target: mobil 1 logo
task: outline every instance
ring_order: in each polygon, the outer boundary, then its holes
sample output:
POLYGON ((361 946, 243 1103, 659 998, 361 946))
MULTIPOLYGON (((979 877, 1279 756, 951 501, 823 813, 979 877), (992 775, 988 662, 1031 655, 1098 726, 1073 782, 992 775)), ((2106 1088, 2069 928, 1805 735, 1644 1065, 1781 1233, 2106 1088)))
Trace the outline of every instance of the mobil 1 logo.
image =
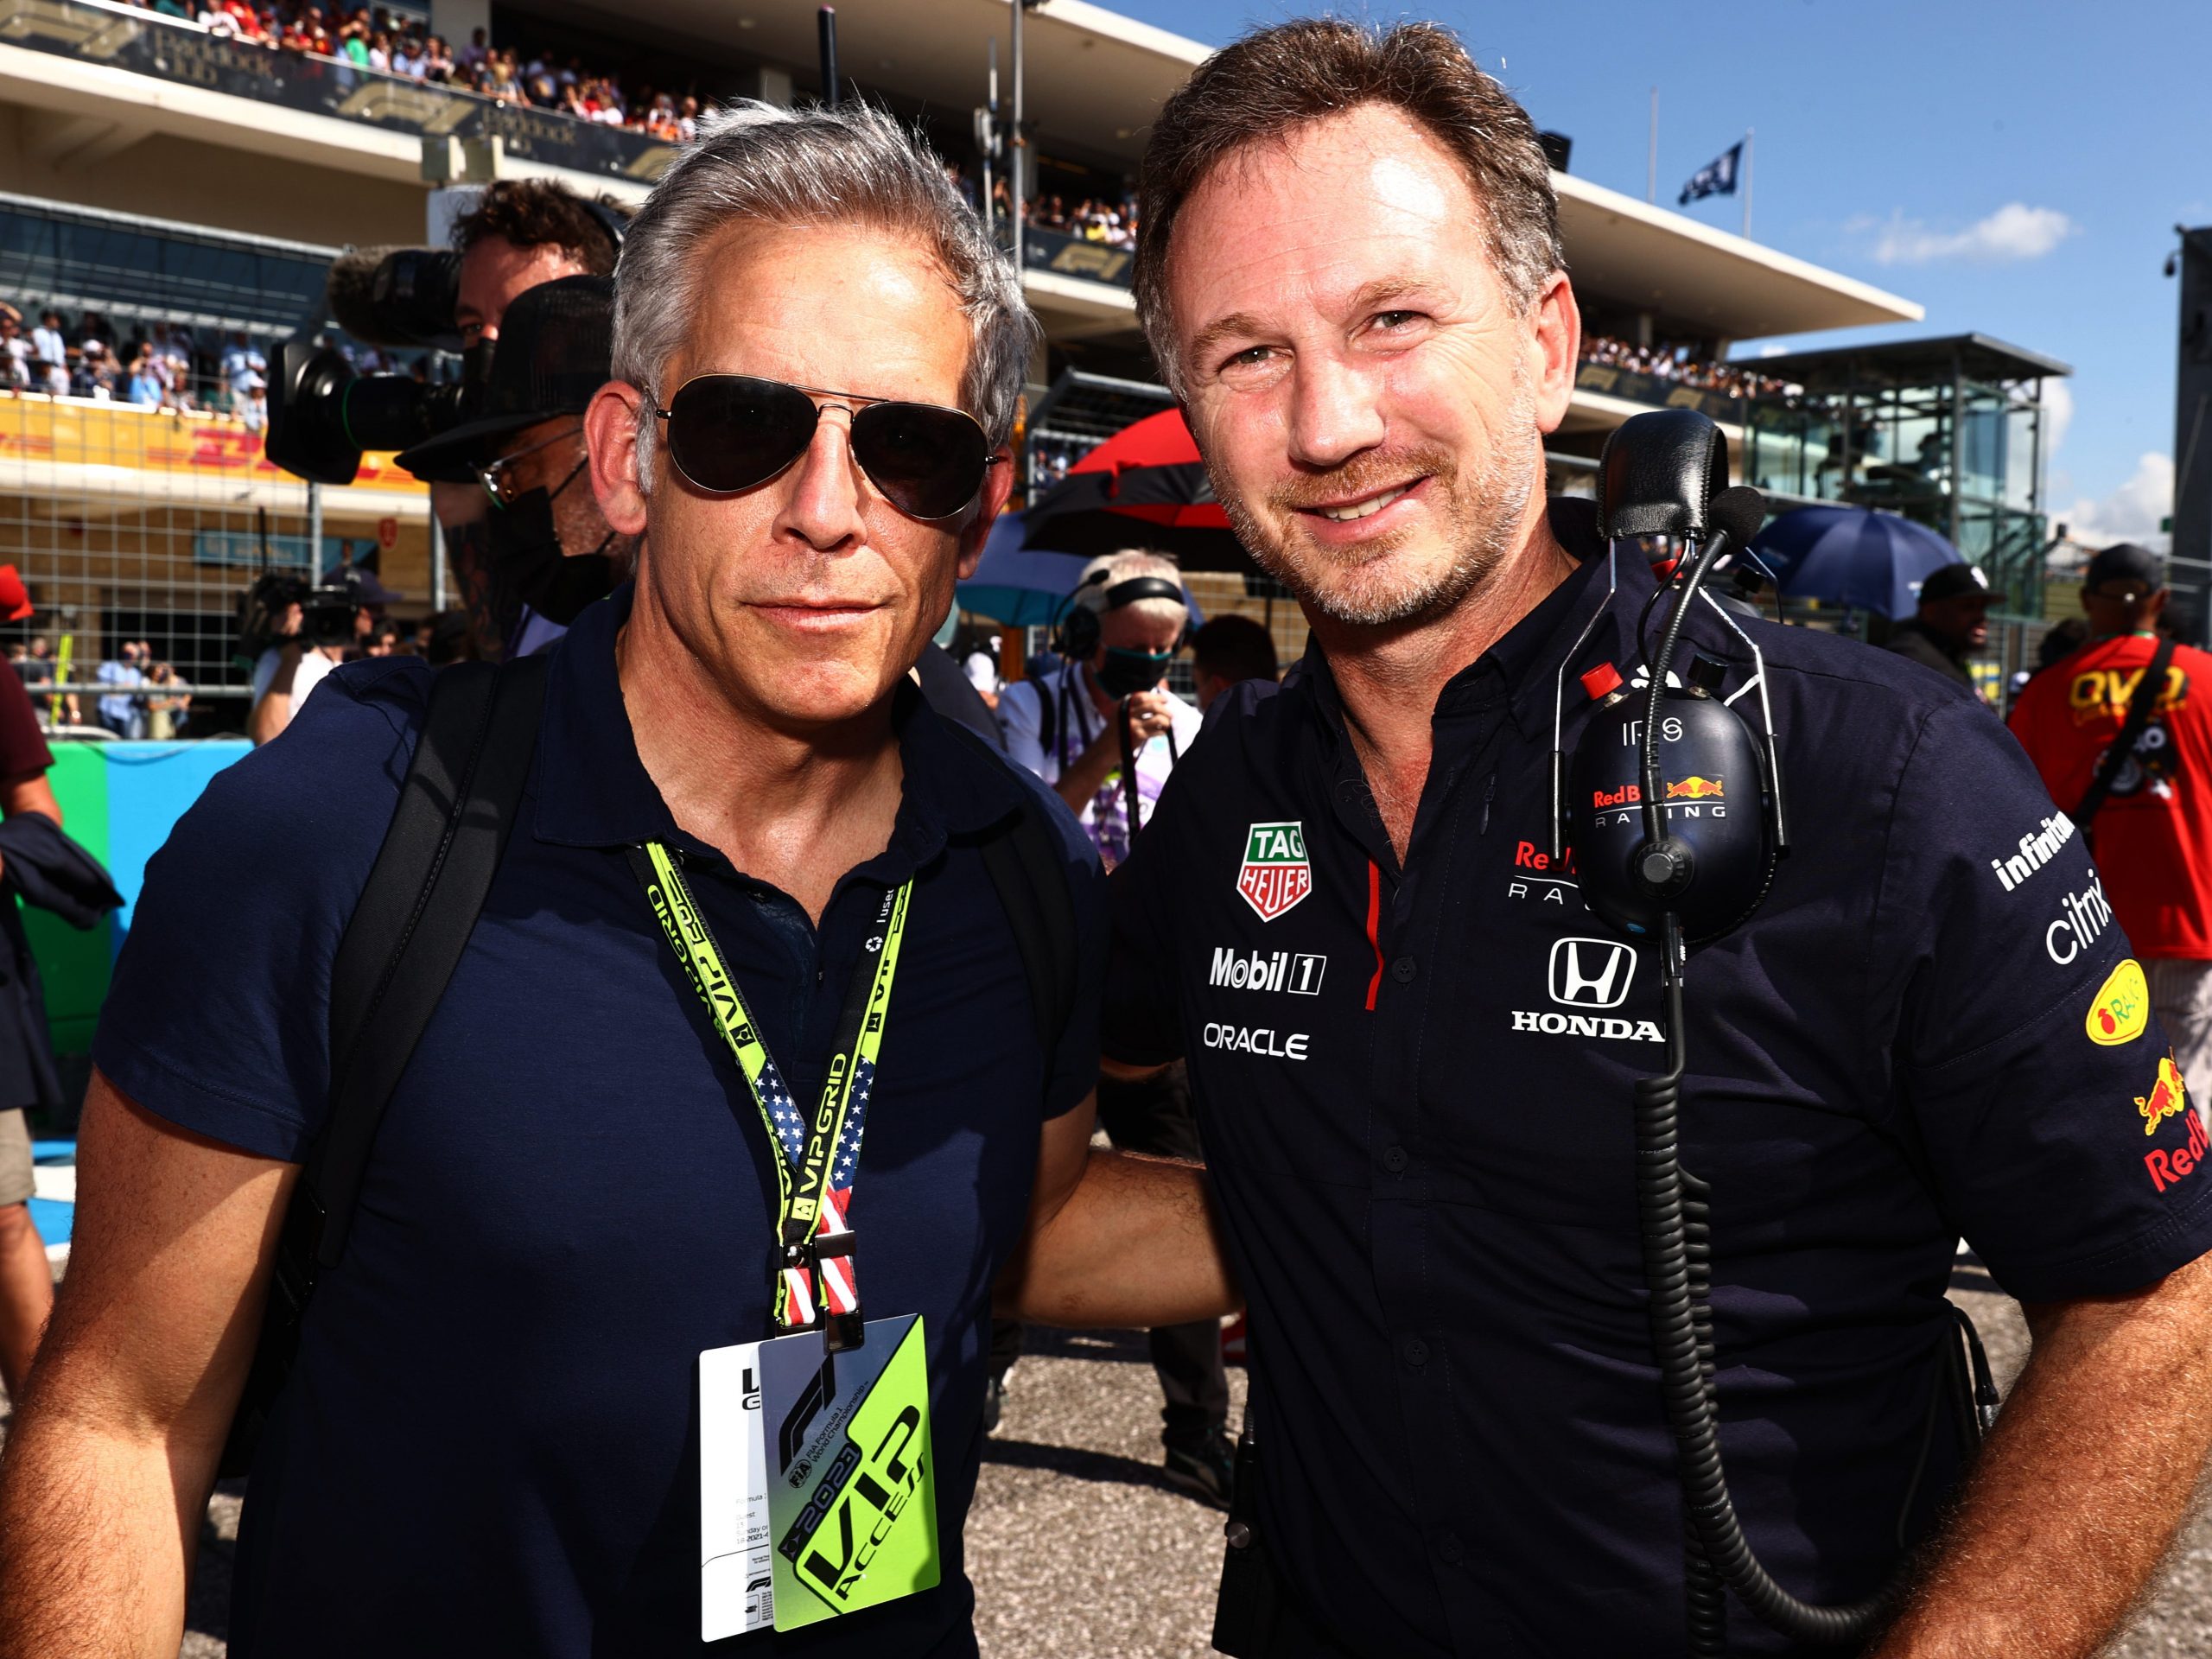
POLYGON ((1313 995, 1319 993, 1327 961, 1325 955, 1283 951, 1265 952, 1255 949, 1246 952, 1236 947, 1217 947, 1212 953, 1208 982, 1212 988, 1313 995))

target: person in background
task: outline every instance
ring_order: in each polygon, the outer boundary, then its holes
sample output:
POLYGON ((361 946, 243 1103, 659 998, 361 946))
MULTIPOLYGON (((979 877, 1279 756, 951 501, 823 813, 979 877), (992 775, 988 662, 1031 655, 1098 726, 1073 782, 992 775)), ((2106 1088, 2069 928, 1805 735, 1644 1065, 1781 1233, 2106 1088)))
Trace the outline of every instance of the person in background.
POLYGON ((968 680, 988 706, 995 709, 1002 687, 998 667, 1002 641, 1000 635, 992 633, 967 654, 961 666, 968 680))
POLYGON ((1893 630, 1886 649, 1931 669, 1980 696, 1968 663, 1972 654, 1986 646, 1989 633, 1986 614, 1991 604, 2003 602, 2005 594, 1990 589, 1986 575, 1976 566, 1962 562, 1939 569, 1926 578, 1921 588, 1915 617, 1893 630))
MULTIPOLYGON (((2212 1090, 2212 653, 2175 643, 2143 726, 2083 832, 2095 860, 2069 859, 2064 904, 2044 941, 2053 960, 2067 961, 2107 926, 2121 927, 2144 964, 2152 1003, 2192 1098, 2212 1090)), ((2024 689, 2008 721, 2056 803, 2076 817, 2127 721, 2131 706, 2163 644, 2160 631, 2171 595, 2159 558, 2138 544, 2120 543, 2098 551, 2086 569, 2082 595, 2089 640, 2024 689)))
POLYGON ((30 339, 35 358, 40 361, 34 365, 35 373, 41 364, 46 383, 43 389, 56 396, 67 395, 70 376, 61 315, 50 306, 41 314, 40 327, 31 331, 30 339))
POLYGON ((190 703, 189 687, 168 662, 156 662, 147 674, 147 684, 161 688, 158 693, 146 698, 147 737, 152 741, 169 741, 181 735, 190 703))
MULTIPOLYGON (((18 1399, 53 1303, 53 1278, 44 1244, 28 1208, 35 1186, 32 1147, 24 1108, 59 1103, 43 1100, 38 1082, 42 1071, 33 1057, 0 1047, 0 1380, 12 1399, 18 1399)), ((54 764, 21 679, 0 676, 0 819, 34 812, 60 826, 63 815, 45 774, 54 764)), ((0 887, 0 900, 14 912, 14 893, 0 887)), ((50 1057, 42 1073, 51 1076, 50 1057)))
MULTIPOLYGON (((1154 808, 1179 757, 1199 735, 1199 713, 1160 683, 1188 621, 1177 566, 1155 553, 1128 551, 1093 559, 1087 566, 1069 605, 1096 617, 1096 645, 1088 654, 1004 688, 995 709, 1011 760, 1039 775, 1075 811, 1109 870, 1127 855, 1143 821, 1132 823, 1122 775, 1122 721, 1135 745, 1138 803, 1144 817, 1154 808)), ((1217 1507, 1227 1507, 1234 1456, 1225 1427, 1229 1401, 1219 1321, 1203 1320, 1151 1330, 1147 1342, 1163 1395, 1163 1473, 1169 1483, 1217 1507)), ((1154 1076, 1128 1080, 1102 1075, 1098 1088, 1098 1121, 1117 1150, 1191 1161, 1202 1160, 1185 1071, 1171 1065, 1154 1076)), ((1019 1345, 1003 1325, 994 1326, 991 1413, 995 1417, 1019 1345)))
POLYGON ((34 352, 30 341, 22 334, 21 313, 14 306, 0 301, 0 387, 13 390, 29 389, 34 379, 29 364, 34 352))
POLYGON ((144 680, 144 660, 138 643, 128 640, 120 645, 118 659, 101 662, 95 673, 97 682, 117 689, 98 699, 97 710, 100 723, 119 738, 141 739, 145 734, 143 699, 125 694, 129 689, 139 687, 144 680))
POLYGON ((1207 620, 1192 637, 1194 690, 1205 723, 1210 726, 1226 705, 1222 696, 1231 686, 1247 680, 1264 681, 1272 686, 1279 676, 1279 663, 1271 634, 1262 624, 1245 615, 1229 613, 1207 620))

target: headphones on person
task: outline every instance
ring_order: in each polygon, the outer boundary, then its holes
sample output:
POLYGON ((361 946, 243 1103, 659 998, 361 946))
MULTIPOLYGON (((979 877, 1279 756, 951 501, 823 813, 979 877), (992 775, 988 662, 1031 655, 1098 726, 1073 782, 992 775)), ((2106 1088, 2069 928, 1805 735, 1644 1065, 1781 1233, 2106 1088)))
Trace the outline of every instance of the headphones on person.
MULTIPOLYGON (((1665 537, 1669 549, 1693 549, 1656 563, 1662 601, 1669 587, 1677 591, 1656 657, 1645 650, 1642 683, 1624 690, 1620 666, 1601 664, 1580 677, 1600 707, 1586 723, 1567 771, 1567 795, 1554 804, 1554 839, 1572 842, 1586 902, 1600 918, 1628 934, 1650 938, 1671 913, 1687 945, 1715 940, 1748 920, 1764 897, 1787 842, 1763 654, 1703 584, 1724 550, 1742 548, 1764 520, 1764 499, 1751 488, 1728 488, 1726 442, 1714 422, 1694 410, 1678 408, 1634 416, 1608 437, 1600 465, 1598 505, 1600 531, 1609 543, 1665 537), (1669 671, 1685 619, 1700 603, 1727 625, 1753 658, 1764 731, 1757 733, 1719 693, 1728 664, 1695 652, 1683 679, 1669 671)), ((1560 667, 1563 678, 1583 640, 1560 667)))
POLYGON ((575 199, 607 235, 618 257, 623 247, 631 222, 631 213, 602 199, 576 194, 575 199))
POLYGON ((1088 590, 1106 583, 1109 573, 1103 569, 1094 573, 1061 602, 1055 615, 1050 649, 1064 660, 1088 662, 1096 652, 1102 641, 1102 615, 1144 600, 1166 599, 1184 607, 1185 620, 1170 652, 1180 652, 1188 644, 1190 601, 1179 584, 1160 576, 1144 575, 1129 578, 1104 588, 1103 604, 1093 606, 1082 602, 1088 590))

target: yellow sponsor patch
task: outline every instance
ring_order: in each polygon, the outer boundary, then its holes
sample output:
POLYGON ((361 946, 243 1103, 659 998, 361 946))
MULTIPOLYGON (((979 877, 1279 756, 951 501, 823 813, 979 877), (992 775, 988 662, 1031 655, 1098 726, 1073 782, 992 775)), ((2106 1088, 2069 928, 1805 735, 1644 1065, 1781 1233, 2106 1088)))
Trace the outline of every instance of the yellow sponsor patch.
POLYGON ((2147 1027, 2151 1003, 2145 973, 2138 963, 2131 958, 2119 963, 2098 990, 2085 1020, 2085 1030, 2091 1041, 2101 1046, 2120 1046, 2139 1038, 2147 1027))

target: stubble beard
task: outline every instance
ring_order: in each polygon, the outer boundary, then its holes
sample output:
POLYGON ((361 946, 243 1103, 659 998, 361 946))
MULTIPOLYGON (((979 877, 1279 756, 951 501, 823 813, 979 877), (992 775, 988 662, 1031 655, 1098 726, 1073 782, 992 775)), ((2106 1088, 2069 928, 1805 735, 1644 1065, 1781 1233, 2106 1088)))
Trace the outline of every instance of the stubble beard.
POLYGON ((1284 585, 1304 608, 1348 626, 1379 627, 1421 621, 1448 612, 1485 582, 1508 556, 1539 475, 1533 389, 1525 370, 1517 372, 1501 442, 1492 445, 1476 472, 1462 485, 1456 455, 1446 449, 1421 447, 1362 454, 1341 467, 1270 493, 1268 506, 1285 516, 1312 501, 1371 493, 1419 473, 1431 476, 1430 497, 1443 515, 1445 540, 1452 556, 1442 569, 1399 575, 1389 569, 1410 532, 1387 535, 1362 544, 1353 563, 1309 543, 1294 553, 1272 540, 1262 519, 1210 467, 1216 494, 1236 537, 1262 570, 1284 585))

